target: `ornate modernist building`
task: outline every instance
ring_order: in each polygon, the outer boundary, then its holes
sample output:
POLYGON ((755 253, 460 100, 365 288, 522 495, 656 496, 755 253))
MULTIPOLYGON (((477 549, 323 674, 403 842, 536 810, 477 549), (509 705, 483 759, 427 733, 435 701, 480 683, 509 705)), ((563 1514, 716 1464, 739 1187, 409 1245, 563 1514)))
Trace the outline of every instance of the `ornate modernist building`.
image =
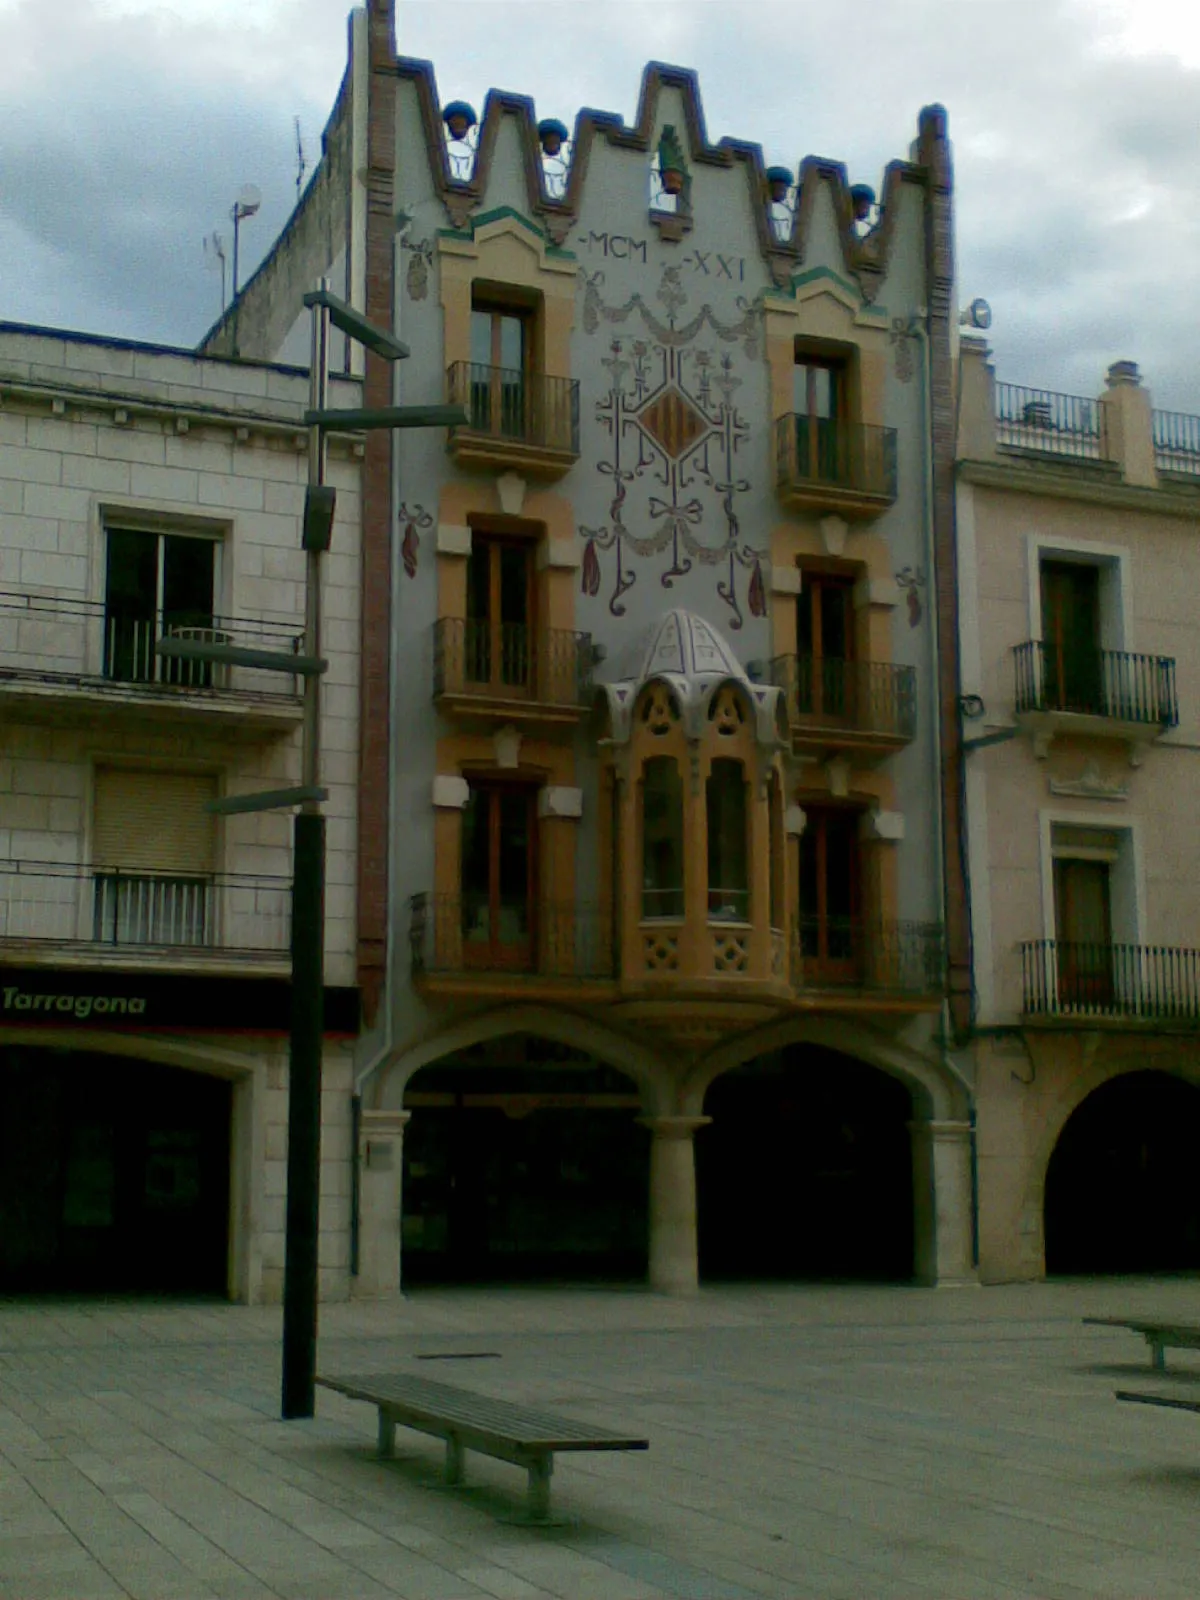
POLYGON ((944 112, 924 110, 910 155, 885 172, 878 199, 826 159, 766 170, 756 144, 708 140, 695 77, 679 68, 648 66, 634 122, 584 109, 568 131, 520 95, 491 91, 481 111, 443 100, 431 65, 396 56, 390 3, 352 16, 350 65, 313 186, 241 300, 240 348, 263 359, 302 355, 301 294, 320 277, 402 338, 412 354, 391 373, 367 358, 367 403, 458 402, 466 420, 450 432, 372 436, 364 465, 364 578, 358 964, 372 1030, 359 1061, 358 1287, 370 1293, 425 1279, 624 1274, 676 1291, 727 1274, 965 1279, 973 1273, 971 1101, 945 1015, 969 987, 956 781, 940 782, 957 740, 953 541, 951 174, 944 112))
POLYGON ((963 339, 958 484, 963 697, 976 984, 981 1272, 993 1280, 1062 1272, 1139 1272, 1200 1267, 1200 1215, 1194 1155, 1200 1130, 1200 959, 1195 895, 1200 873, 1195 824, 1200 688, 1194 601, 1200 582, 1200 418, 1154 410, 1133 362, 1115 363, 1099 400, 996 384, 982 340, 963 339))
MULTIPOLYGON (((0 1289, 178 1290, 277 1300, 282 1289, 289 998, 290 825, 286 813, 217 817, 208 802, 299 781, 300 681, 248 668, 169 659, 154 648, 163 637, 288 652, 302 644, 304 568, 299 532, 307 466, 306 373, 55 331, 0 325, 0 1289)), ((326 1103, 321 1289, 330 1298, 349 1290, 352 1049, 358 1026, 353 953, 359 577, 357 445, 341 440, 331 450, 339 510, 327 566, 324 778, 329 790, 326 1103)), ((342 379, 340 401, 353 405, 361 385, 342 379)))

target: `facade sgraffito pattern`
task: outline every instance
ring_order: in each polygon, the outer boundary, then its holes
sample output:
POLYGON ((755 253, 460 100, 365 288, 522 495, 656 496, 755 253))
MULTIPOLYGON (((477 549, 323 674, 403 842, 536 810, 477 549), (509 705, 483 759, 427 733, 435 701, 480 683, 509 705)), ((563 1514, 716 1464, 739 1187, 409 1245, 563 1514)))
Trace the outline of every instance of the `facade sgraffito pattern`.
POLYGON ((752 615, 765 616, 765 588, 761 563, 766 553, 743 539, 737 501, 752 488, 739 458, 751 429, 737 401, 743 381, 735 353, 716 344, 737 345, 747 361, 757 361, 762 345, 762 303, 739 297, 740 320, 723 322, 707 303, 681 324, 689 297, 676 266, 664 268, 656 296, 666 315, 660 317, 638 292, 618 306, 604 302, 604 272, 581 272, 584 331, 590 335, 637 319, 650 337, 613 337, 603 364, 610 386, 596 401, 595 418, 606 444, 595 467, 613 482, 606 524, 579 527, 584 546, 581 585, 584 595, 597 596, 604 581, 600 555, 612 552, 615 564, 608 610, 618 618, 626 611, 621 599, 638 579, 627 557, 670 557, 659 579, 666 590, 697 565, 723 569, 716 582, 717 594, 731 612, 730 628, 744 625, 738 590, 739 569, 749 572, 746 603, 752 615))
POLYGON ((398 521, 403 530, 401 545, 401 559, 406 576, 411 579, 415 577, 418 569, 420 542, 420 533, 433 526, 433 515, 416 502, 410 509, 405 502, 398 507, 398 521))

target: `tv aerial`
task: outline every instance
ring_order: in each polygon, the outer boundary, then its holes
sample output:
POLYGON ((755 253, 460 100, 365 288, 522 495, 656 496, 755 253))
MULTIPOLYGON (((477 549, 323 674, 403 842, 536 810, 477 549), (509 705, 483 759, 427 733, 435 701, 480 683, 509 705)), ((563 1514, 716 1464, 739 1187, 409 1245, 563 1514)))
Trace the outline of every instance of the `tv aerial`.
POLYGON ((300 117, 297 115, 294 119, 296 146, 297 168, 296 186, 297 200, 301 197, 305 175, 307 170, 307 161, 302 136, 300 117))
POLYGON ((232 301, 234 317, 232 333, 232 352, 236 357, 238 353, 237 312, 239 289, 239 235, 241 223, 252 217, 259 211, 262 201, 261 191, 254 184, 244 184, 241 189, 231 209, 230 216, 233 227, 232 286, 232 301))
POLYGON ((208 271, 215 272, 219 271, 221 276, 221 312, 223 316, 226 308, 226 265, 227 261, 225 241, 219 232, 214 231, 203 238, 203 251, 205 267, 208 271))

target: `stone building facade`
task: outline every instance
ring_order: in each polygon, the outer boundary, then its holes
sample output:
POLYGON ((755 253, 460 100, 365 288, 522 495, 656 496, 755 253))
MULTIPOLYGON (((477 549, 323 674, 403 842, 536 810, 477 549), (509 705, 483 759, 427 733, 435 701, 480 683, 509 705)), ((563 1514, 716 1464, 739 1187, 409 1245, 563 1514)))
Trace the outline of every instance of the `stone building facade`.
MULTIPOLYGON (((0 324, 0 1288, 205 1291, 251 1301, 278 1300, 282 1288, 289 1002, 290 820, 285 812, 216 817, 207 801, 299 782, 301 704, 298 678, 159 657, 154 641, 168 635, 287 651, 303 640, 305 571, 299 533, 307 469, 306 372, 58 331, 0 324)), ((328 787, 327 996, 321 1292, 345 1298, 350 1279, 352 1054, 358 1030, 355 929, 361 446, 335 440, 330 455, 338 512, 326 568, 323 778, 328 787)), ((336 384, 341 404, 356 404, 362 385, 349 378, 336 384)))
MULTIPOLYGON (((358 1293, 426 1280, 622 1274, 685 1293, 703 1277, 833 1275, 959 1283, 973 1276, 971 1062, 949 1046, 970 992, 957 771, 957 630, 955 625, 952 184, 945 112, 922 111, 912 151, 885 170, 877 204, 826 159, 767 171, 756 144, 708 138, 694 75, 652 63, 633 122, 583 109, 572 127, 539 119, 527 96, 491 91, 482 110, 443 104, 431 66, 397 55, 392 4, 379 0, 351 16, 349 65, 315 181, 243 296, 236 333, 243 356, 276 360, 299 336, 302 292, 321 277, 410 347, 394 370, 366 357, 367 403, 459 403, 464 426, 370 436, 363 464, 363 578, 357 971, 369 1026, 358 1050, 358 1293)), ((228 318, 204 348, 228 347, 228 318)))
POLYGON ((1200 1207, 1193 1171, 1200 1128, 1200 964, 1196 892, 1200 866, 1194 819, 1200 740, 1200 648, 1193 607, 1200 580, 1200 418, 1156 410, 1133 362, 1114 363, 1098 400, 997 383, 983 339, 962 340, 957 515, 961 572, 961 651, 972 922, 975 958, 980 1269, 987 1281, 1034 1277, 1046 1272, 1141 1272, 1200 1267, 1200 1207))

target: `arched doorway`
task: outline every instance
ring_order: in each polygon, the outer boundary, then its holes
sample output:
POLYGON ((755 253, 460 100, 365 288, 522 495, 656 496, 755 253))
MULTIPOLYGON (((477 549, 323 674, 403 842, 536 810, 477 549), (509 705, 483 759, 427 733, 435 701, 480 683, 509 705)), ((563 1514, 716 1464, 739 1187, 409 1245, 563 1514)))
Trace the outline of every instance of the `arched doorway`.
POLYGON ((914 1271, 912 1154, 908 1124, 912 1117, 912 1094, 897 1079, 856 1059, 822 1047, 799 1044, 759 1058, 713 1080, 703 1110, 714 1120, 696 1138, 700 1273, 702 1278, 907 1280, 914 1271))
POLYGON ((419 1070, 405 1087, 404 1106, 412 1114, 404 1136, 401 1258, 404 1284, 643 1279, 647 1270, 648 1131, 639 1125, 640 1100, 634 1083, 615 1070, 568 1046, 527 1035, 513 1035, 470 1047, 419 1070))
POLYGON ((1045 1188, 1046 1269, 1051 1274, 1143 1273, 1200 1269, 1200 1187, 1196 1179, 1197 1153, 1200 1149, 1200 1089, 1165 1072, 1143 1071, 1119 1076, 1092 1092, 1075 1110, 1063 1128, 1048 1165, 1045 1188))
POLYGON ((228 1292, 231 1086, 226 1080, 134 1059, 64 1050, 12 1047, 0 1049, 0 1289, 28 1292, 155 1292, 222 1295, 228 1292))

